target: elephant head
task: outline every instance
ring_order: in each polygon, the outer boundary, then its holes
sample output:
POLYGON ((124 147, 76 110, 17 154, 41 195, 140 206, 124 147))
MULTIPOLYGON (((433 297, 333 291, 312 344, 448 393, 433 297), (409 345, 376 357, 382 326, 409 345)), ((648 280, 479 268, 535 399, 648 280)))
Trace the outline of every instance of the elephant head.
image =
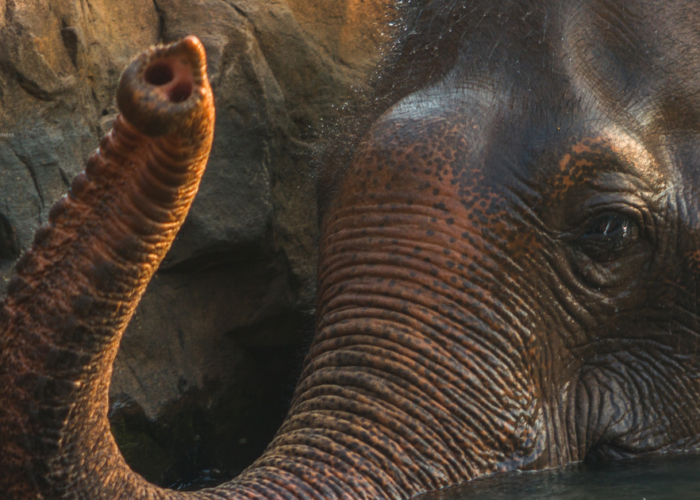
POLYGON ((408 8, 406 25, 372 101, 356 122, 357 140, 320 174, 323 190, 316 334, 288 416, 264 455, 239 477, 219 487, 188 494, 157 489, 132 472, 117 452, 106 421, 108 375, 123 327, 183 217, 211 140, 211 103, 199 45, 192 39, 145 55, 124 76, 137 89, 119 100, 125 118, 119 122, 23 259, 3 307, 0 352, 0 462, 9 473, 0 483, 11 498, 406 498, 493 472, 554 467, 593 456, 609 458, 698 449, 700 442, 700 343, 696 284, 700 276, 700 207, 698 200, 700 9, 690 1, 620 4, 603 1, 432 1, 408 8), (171 93, 183 77, 189 91, 171 93))

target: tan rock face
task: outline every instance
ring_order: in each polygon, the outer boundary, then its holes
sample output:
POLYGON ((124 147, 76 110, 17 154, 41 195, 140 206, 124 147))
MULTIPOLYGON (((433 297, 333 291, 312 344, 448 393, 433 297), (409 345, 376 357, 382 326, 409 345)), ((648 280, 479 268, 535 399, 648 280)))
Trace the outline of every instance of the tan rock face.
POLYGON ((388 41, 387 24, 391 21, 393 0, 229 0, 90 0, 37 0, 30 2, 8 2, 0 16, 0 292, 12 273, 12 262, 30 242, 34 230, 46 220, 48 209, 67 189, 70 182, 117 114, 114 95, 120 72, 143 47, 193 34, 202 39, 209 56, 209 70, 217 105, 216 137, 208 169, 187 222, 127 330, 114 370, 112 385, 114 432, 134 468, 164 485, 202 469, 234 471, 253 459, 281 421, 303 353, 301 345, 313 328, 317 220, 312 160, 318 156, 324 129, 332 124, 338 108, 353 98, 353 88, 362 85, 381 59, 381 44, 388 41))

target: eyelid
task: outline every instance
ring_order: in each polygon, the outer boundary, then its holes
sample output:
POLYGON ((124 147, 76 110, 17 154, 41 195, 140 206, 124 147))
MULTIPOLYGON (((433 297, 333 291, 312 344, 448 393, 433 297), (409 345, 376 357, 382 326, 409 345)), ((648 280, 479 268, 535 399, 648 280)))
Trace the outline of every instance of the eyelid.
POLYGON ((601 217, 607 215, 620 215, 628 218, 638 226, 641 231, 644 227, 644 218, 642 213, 634 207, 626 205, 613 204, 615 205, 608 205, 602 206, 594 212, 589 214, 586 218, 587 223, 589 224, 601 217))

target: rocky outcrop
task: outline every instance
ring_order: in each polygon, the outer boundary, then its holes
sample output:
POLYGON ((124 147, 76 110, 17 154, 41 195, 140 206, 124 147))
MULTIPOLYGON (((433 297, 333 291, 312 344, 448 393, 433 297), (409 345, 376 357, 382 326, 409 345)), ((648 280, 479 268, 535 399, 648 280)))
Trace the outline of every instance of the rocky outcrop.
POLYGON ((281 420, 302 354, 301 344, 313 327, 316 240, 317 230, 313 162, 322 147, 323 131, 376 67, 393 0, 292 0, 269 2, 254 0, 139 0, 74 2, 67 0, 38 0, 31 2, 9 2, 0 17, 0 286, 3 290, 12 273, 13 260, 29 245, 34 230, 46 220, 49 207, 63 194, 117 114, 114 95, 120 72, 134 55, 147 46, 195 33, 206 46, 217 107, 216 137, 208 169, 188 219, 150 287, 126 333, 114 369, 111 392, 113 430, 132 465, 150 479, 166 485, 194 471, 218 469, 233 472, 254 458, 281 420))

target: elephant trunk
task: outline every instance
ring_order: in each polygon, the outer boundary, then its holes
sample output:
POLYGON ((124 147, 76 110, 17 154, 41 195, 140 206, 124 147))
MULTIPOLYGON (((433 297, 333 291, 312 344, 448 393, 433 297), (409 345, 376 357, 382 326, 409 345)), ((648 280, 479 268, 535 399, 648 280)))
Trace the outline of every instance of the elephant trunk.
POLYGON ((437 204, 420 192, 425 181, 406 166, 402 174, 383 179, 391 165, 416 163, 407 155, 399 159, 392 141, 375 140, 359 152, 324 223, 321 251, 317 334, 288 417, 263 456, 235 480, 216 489, 192 493, 170 492, 149 484, 127 467, 110 433, 107 417, 110 374, 120 338, 147 284, 180 227, 194 195, 210 149, 214 118, 211 92, 206 78, 202 46, 192 37, 171 46, 153 49, 140 57, 124 72, 117 98, 122 113, 68 193, 51 211, 48 224, 38 231, 33 247, 20 261, 0 313, 0 490, 6 499, 59 498, 103 499, 212 498, 266 499, 405 498, 491 472, 525 466, 541 453, 542 420, 528 359, 533 357, 526 326, 495 299, 493 275, 500 264, 485 257, 496 243, 469 231, 465 217, 449 217, 463 206, 454 200, 437 204), (370 180, 386 190, 365 188, 370 180))
MULTIPOLYGON (((461 271, 430 273, 435 268, 424 260, 438 261, 445 255, 438 240, 452 236, 429 222, 438 211, 428 207, 381 204, 369 207, 354 198, 351 209, 332 210, 323 232, 319 271, 319 299, 317 332, 288 416, 266 453, 228 488, 244 498, 255 498, 252 492, 271 494, 274 485, 280 498, 331 498, 404 499, 493 472, 526 467, 541 456, 544 448, 543 415, 527 361, 526 330, 518 319, 484 305, 485 298, 456 289, 451 279, 461 271), (416 236, 415 228, 423 220, 434 234, 416 236)), ((350 188, 342 192, 357 198, 358 190, 350 188)))
POLYGON ((178 43, 152 49, 136 58, 122 76, 117 97, 121 113, 110 132, 101 140, 99 149, 88 158, 85 170, 74 179, 69 192, 50 210, 48 223, 38 230, 31 249, 19 260, 0 311, 0 439, 0 490, 7 499, 68 498, 138 498, 146 483, 125 465, 110 433, 108 419, 108 390, 113 361, 122 335, 143 292, 185 218, 206 165, 212 141, 214 122, 213 96, 206 75, 205 53, 200 42, 192 36, 178 43))
MULTIPOLYGON (((389 123, 368 134, 324 219, 320 249, 316 335, 287 418, 263 457, 234 482, 236 488, 269 488, 270 482, 291 498, 408 498, 490 473, 540 465, 546 457, 546 414, 539 387, 541 350, 527 314, 535 305, 526 292, 527 281, 505 275, 504 270, 516 265, 502 248, 508 241, 471 225, 469 214, 456 196, 437 196, 425 180, 423 160, 441 157, 422 154, 415 139, 400 142, 402 130, 389 123)), ((463 131, 450 124, 432 124, 445 154, 462 147, 463 131)), ((419 123, 421 134, 432 129, 419 123)))

